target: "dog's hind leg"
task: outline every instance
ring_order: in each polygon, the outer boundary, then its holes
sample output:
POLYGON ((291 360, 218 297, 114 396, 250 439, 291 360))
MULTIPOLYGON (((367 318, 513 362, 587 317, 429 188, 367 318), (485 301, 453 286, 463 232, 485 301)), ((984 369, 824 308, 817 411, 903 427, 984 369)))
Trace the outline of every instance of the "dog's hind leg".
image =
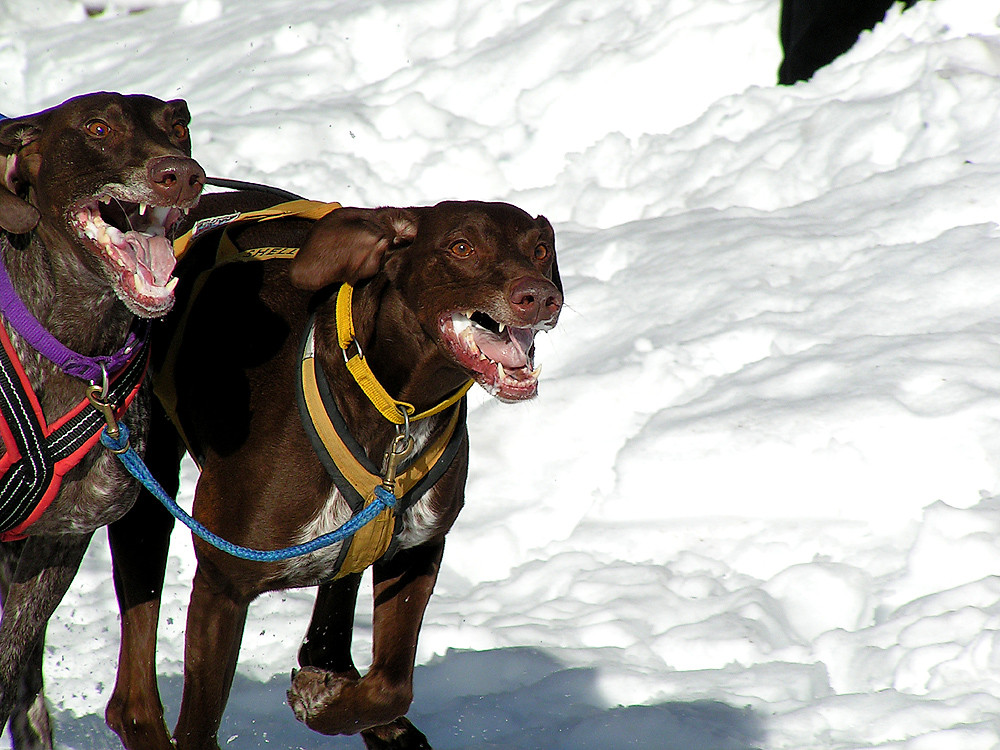
MULTIPOLYGON (((115 588, 121 615, 121 643, 116 683, 105 713, 106 723, 119 737, 127 750, 169 750, 173 748, 165 722, 156 680, 156 639, 162 592, 173 518, 148 492, 142 490, 134 506, 122 518, 107 527, 112 554, 115 588)), ((146 464, 167 492, 175 497, 179 484, 180 451, 175 433, 162 410, 154 406, 151 417, 152 423, 146 450, 146 464)))
POLYGON ((4 593, 3 612, 0 622, 0 726, 5 725, 10 716, 12 731, 29 745, 14 744, 18 748, 49 748, 51 744, 41 688, 41 660, 46 624, 75 577, 92 534, 73 535, 29 537, 23 544, 22 552, 4 593))
MULTIPOLYGON (((42 666, 44 631, 42 638, 37 642, 17 688, 17 694, 9 722, 13 745, 18 750, 52 750, 51 728, 43 689, 42 666)), ((0 543, 0 596, 5 601, 24 542, 0 543)))

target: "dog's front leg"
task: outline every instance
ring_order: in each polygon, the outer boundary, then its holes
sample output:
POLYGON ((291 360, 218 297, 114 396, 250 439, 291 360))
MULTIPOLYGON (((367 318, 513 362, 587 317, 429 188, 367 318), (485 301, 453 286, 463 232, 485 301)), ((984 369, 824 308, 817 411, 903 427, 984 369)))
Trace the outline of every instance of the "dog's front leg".
POLYGON ((308 631, 299 652, 298 659, 300 667, 313 668, 355 679, 359 677, 351 652, 355 609, 361 574, 352 574, 324 584, 319 587, 308 631))
POLYGON ((74 579, 90 540, 91 534, 67 535, 58 536, 33 536, 26 540, 4 600, 2 618, 0 622, 0 727, 4 726, 17 703, 19 712, 36 710, 39 697, 25 695, 21 683, 26 670, 33 670, 40 666, 41 650, 46 624, 74 579))
MULTIPOLYGON (((149 492, 141 490, 135 505, 120 519, 107 527, 112 556, 115 589, 121 615, 121 636, 118 669, 115 686, 105 712, 106 723, 119 737, 127 750, 172 750, 156 680, 156 643, 159 614, 173 518, 149 492)), ((145 455, 145 463, 169 495, 175 497, 178 489, 181 452, 178 438, 165 413, 154 403, 145 455)))
MULTIPOLYGON (((19 750, 52 750, 51 726, 43 689, 42 671, 44 632, 35 645, 28 663, 22 673, 14 706, 9 718, 13 747, 19 750)), ((0 544, 0 601, 5 601, 24 543, 20 541, 0 544)))
POLYGON ((44 646, 44 631, 33 649, 27 666, 21 678, 15 703, 9 719, 13 747, 17 750, 52 750, 53 746, 51 725, 43 688, 42 673, 44 646))
MULTIPOLYGON (((351 649, 356 601, 361 575, 357 573, 320 586, 308 632, 299 653, 299 666, 321 671, 324 681, 357 680, 360 676, 354 664, 351 649)), ((425 737, 404 717, 400 717, 389 724, 361 731, 362 736, 369 750, 430 749, 425 737)), ((289 699, 294 707, 298 699, 293 691, 289 691, 289 699)), ((292 672, 294 680, 298 672, 292 672)))
POLYGON ((121 635, 119 661, 115 686, 105 712, 106 722, 128 750, 172 750, 156 680, 156 639, 162 589, 173 519, 163 507, 143 490, 134 507, 121 519, 107 527, 114 566, 114 581, 121 614, 121 635))
POLYGON ((374 573, 373 660, 366 675, 359 680, 343 674, 306 667, 295 674, 288 699, 297 717, 315 731, 330 735, 362 733, 368 747, 389 750, 413 750, 430 747, 423 735, 403 717, 412 700, 412 680, 417 638, 426 606, 435 584, 443 551, 443 542, 401 552, 389 562, 376 563, 374 573))
POLYGON ((200 562, 194 578, 186 625, 185 650, 185 674, 181 706, 175 733, 177 750, 219 750, 216 737, 235 672, 249 601, 237 600, 230 596, 230 587, 213 581, 200 562))

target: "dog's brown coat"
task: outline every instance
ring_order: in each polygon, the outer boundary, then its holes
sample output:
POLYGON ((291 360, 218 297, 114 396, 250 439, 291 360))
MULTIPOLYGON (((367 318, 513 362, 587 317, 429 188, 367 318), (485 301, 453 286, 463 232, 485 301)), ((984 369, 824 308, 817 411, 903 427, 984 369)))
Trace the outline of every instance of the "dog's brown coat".
MULTIPOLYGON (((187 127, 190 118, 184 101, 165 102, 149 97, 100 93, 75 98, 47 111, 0 122, 0 239, 0 250, 16 291, 37 320, 63 344, 84 355, 108 354, 122 345, 135 315, 120 296, 98 249, 75 231, 71 209, 111 190, 136 196, 151 205, 187 209, 197 201, 205 174, 191 158, 187 127)), ((71 582, 94 530, 121 516, 134 501, 138 486, 111 455, 98 445, 65 478, 59 494, 22 541, 0 544, 3 562, 3 617, 0 623, 0 728, 10 715, 17 748, 51 747, 41 690, 41 657, 46 623, 71 582)), ((86 384, 64 374, 11 331, 11 336, 47 420, 53 421, 85 397, 86 384)), ((145 440, 148 399, 140 394, 124 417, 139 451, 145 440)))
MULTIPOLYGON (((237 236, 238 246, 302 245, 296 260, 232 264, 215 272, 190 313, 174 375, 180 419, 202 464, 194 514, 207 527, 234 543, 268 550, 299 542, 304 528, 320 531, 319 517, 342 520, 347 510, 301 428, 294 395, 300 338, 311 309, 317 312, 317 353, 351 433, 377 465, 396 428, 377 412, 348 374, 336 342, 331 285, 356 281, 354 315, 358 339, 373 371, 390 393, 422 410, 442 399, 473 375, 507 401, 533 395, 531 363, 503 379, 485 363, 474 373, 441 328, 452 312, 478 310, 519 331, 549 329, 556 323, 562 304, 551 225, 508 204, 452 202, 422 209, 338 209, 307 231, 299 222, 261 224, 237 236)), ((467 463, 466 441, 450 468, 405 519, 410 541, 392 558, 374 564, 373 662, 361 678, 349 654, 359 574, 324 584, 329 568, 321 551, 305 562, 259 563, 240 561, 197 541, 198 560, 186 631, 184 695, 174 739, 181 750, 212 748, 234 672, 248 604, 263 591, 320 583, 316 607, 288 698, 296 715, 311 727, 326 734, 361 733, 369 748, 429 748, 424 736, 403 717, 411 701, 413 662, 422 616, 436 579, 446 535, 462 507, 467 463)), ((157 602, 146 593, 162 585, 162 569, 131 558, 126 517, 116 549, 116 569, 134 580, 123 589, 123 628, 131 649, 124 651, 109 720, 131 750, 169 749, 150 668, 157 602)), ((429 441, 442 431, 447 413, 419 423, 419 437, 429 441)), ((163 463, 176 478, 177 446, 166 441, 163 463)), ((250 198, 231 196, 216 199, 252 207, 250 198)), ((179 297, 191 278, 185 267, 179 297)), ((233 206, 213 206, 221 214, 233 206)), ((148 533, 142 551, 150 552, 148 533)))

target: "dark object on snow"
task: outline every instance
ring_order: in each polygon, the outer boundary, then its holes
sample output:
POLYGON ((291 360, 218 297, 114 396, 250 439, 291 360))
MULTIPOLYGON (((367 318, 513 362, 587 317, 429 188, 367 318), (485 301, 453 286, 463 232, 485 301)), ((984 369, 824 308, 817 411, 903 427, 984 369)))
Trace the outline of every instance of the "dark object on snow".
POLYGON ((780 38, 785 57, 779 69, 778 84, 788 85, 809 79, 820 68, 828 64, 853 46, 861 32, 871 28, 884 19, 887 12, 897 1, 902 1, 906 9, 917 2, 913 0, 783 0, 780 24, 780 38))

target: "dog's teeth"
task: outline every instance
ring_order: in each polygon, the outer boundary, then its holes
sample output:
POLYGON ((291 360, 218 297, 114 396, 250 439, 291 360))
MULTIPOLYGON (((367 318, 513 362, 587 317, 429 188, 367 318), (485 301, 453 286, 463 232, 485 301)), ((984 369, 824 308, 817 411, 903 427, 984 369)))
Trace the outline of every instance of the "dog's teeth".
POLYGON ((531 371, 531 374, 532 378, 537 379, 540 375, 542 369, 542 365, 539 365, 531 371))
POLYGON ((149 219, 149 225, 145 231, 147 234, 155 236, 164 236, 166 220, 171 208, 167 207, 149 207, 150 218, 149 219))
POLYGON ((168 293, 173 292, 177 285, 179 281, 179 277, 172 277, 167 283, 164 287, 168 293))
POLYGON ((453 313, 451 317, 453 330, 454 330, 456 334, 461 335, 468 330, 471 324, 467 316, 461 313, 453 313))
POLYGON ((102 203, 106 204, 110 204, 111 200, 111 196, 105 194, 105 195, 100 196, 99 201, 102 203))
POLYGON ((498 362, 496 365, 498 374, 498 377, 501 381, 505 376, 505 372, 502 364, 498 362))
POLYGON ((139 216, 145 216, 148 207, 146 203, 140 202, 138 205, 138 212, 139 216))
POLYGON ((499 323, 498 326, 498 333, 499 335, 503 335, 505 331, 507 326, 503 323, 499 323))

